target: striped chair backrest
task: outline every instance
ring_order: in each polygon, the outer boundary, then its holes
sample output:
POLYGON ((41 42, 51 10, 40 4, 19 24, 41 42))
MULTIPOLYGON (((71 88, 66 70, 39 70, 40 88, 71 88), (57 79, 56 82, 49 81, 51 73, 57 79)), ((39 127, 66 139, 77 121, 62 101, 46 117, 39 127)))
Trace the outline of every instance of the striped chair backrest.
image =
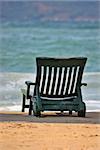
POLYGON ((81 84, 82 76, 84 68, 87 58, 82 57, 76 58, 61 59, 51 58, 45 58, 39 57, 41 58, 36 58, 37 66, 37 76, 36 81, 39 87, 39 91, 40 95, 44 97, 57 98, 62 98, 70 96, 75 96, 77 95, 77 91, 76 90, 77 86, 81 84))

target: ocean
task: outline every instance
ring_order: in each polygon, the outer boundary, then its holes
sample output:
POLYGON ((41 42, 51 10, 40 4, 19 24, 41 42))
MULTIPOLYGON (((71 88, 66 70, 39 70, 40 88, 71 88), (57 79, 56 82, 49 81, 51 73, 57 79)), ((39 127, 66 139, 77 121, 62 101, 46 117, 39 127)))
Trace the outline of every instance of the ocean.
POLYGON ((87 83, 87 87, 82 87, 83 99, 85 103, 86 101, 87 111, 96 111, 100 110, 100 58, 100 31, 100 27, 98 22, 71 22, 67 23, 63 22, 56 22, 50 23, 52 22, 32 23, 33 22, 27 23, 20 23, 16 22, 12 24, 12 23, 7 22, 0 25, 0 111, 6 110, 7 111, 21 111, 21 105, 22 101, 21 88, 25 87, 24 81, 28 80, 32 81, 35 80, 36 72, 36 57, 60 57, 60 58, 84 56, 88 58, 85 68, 84 72, 83 81, 87 83))

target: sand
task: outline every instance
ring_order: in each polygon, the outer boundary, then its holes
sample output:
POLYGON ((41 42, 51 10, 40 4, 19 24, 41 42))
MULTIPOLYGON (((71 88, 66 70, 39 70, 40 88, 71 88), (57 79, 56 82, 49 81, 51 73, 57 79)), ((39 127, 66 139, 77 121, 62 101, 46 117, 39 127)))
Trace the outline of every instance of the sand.
POLYGON ((86 114, 86 118, 77 117, 75 113, 73 116, 68 116, 68 114, 66 114, 44 113, 41 118, 37 118, 32 116, 28 116, 26 113, 12 112, 0 112, 0 150, 100 150, 100 113, 92 112, 94 113, 88 113, 86 114))

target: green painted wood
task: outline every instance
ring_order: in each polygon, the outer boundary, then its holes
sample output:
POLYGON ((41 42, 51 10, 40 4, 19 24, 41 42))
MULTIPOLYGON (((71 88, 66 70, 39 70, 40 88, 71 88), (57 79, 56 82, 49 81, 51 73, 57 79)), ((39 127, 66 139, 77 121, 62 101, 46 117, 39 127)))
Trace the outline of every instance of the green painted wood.
POLYGON ((67 68, 66 66, 64 69, 64 70, 63 83, 62 84, 61 95, 63 95, 65 84, 66 80, 67 68))
POLYGON ((59 91, 61 79, 62 68, 60 66, 59 70, 59 74, 57 87, 56 92, 57 96, 59 93, 59 91))
POLYGON ((44 66, 43 69, 43 78, 42 82, 41 93, 43 94, 45 84, 46 76, 46 66, 44 66))
POLYGON ((70 83, 72 70, 72 67, 70 67, 69 70, 68 79, 67 86, 66 90, 65 95, 69 95, 68 94, 70 83))
POLYGON ((77 67, 74 67, 73 78, 71 88, 70 92, 72 95, 74 86, 75 82, 75 79, 76 75, 77 67))
POLYGON ((45 96, 48 95, 50 85, 51 77, 52 67, 49 67, 48 74, 48 80, 46 89, 46 93, 45 96))
MULTIPOLYGON (((87 60, 88 59, 84 57, 70 58, 62 58, 64 59, 58 58, 46 58, 38 57, 37 59, 36 57, 37 69, 37 73, 35 87, 34 93, 32 96, 33 101, 32 102, 30 98, 30 102, 32 103, 29 108, 30 108, 29 112, 30 111, 31 112, 31 106, 33 110, 33 111, 36 116, 39 116, 41 113, 41 111, 50 110, 58 110, 63 111, 68 110, 69 112, 76 111, 78 112, 79 116, 81 116, 85 114, 85 103, 83 103, 81 88, 82 83, 81 82, 85 64, 87 60), (51 79, 52 81, 51 91, 50 92, 51 79), (56 82, 57 80, 57 88, 55 89, 56 82), (62 77, 62 71, 63 73, 63 80, 62 77), (73 93, 73 89, 75 88, 75 90, 73 93), (53 68, 55 70, 52 72, 53 68), (57 77, 58 75, 58 81, 57 79, 56 81, 57 77), (58 67, 59 69, 59 74, 58 71, 58 67), (42 77, 42 75, 43 76, 43 80, 42 77), (41 90, 40 88, 41 85, 41 90), (64 92, 65 89, 65 94, 64 92), (42 69, 43 67, 43 71, 42 69), (73 69, 74 67, 74 71, 73 69), (79 71, 78 69, 79 67, 79 71), (64 68, 64 72, 63 70, 64 68), (68 70, 69 68, 69 72, 68 70), (47 75, 48 73, 48 77, 47 75), (42 78, 42 82, 41 81, 42 78), (67 82, 67 86, 66 84, 67 82)), ((28 87, 26 91, 22 90, 22 93, 26 95, 28 91, 30 89, 29 86, 31 85, 27 85, 28 87)), ((25 96, 25 100, 26 99, 28 98, 25 96)))
POLYGON ((65 67, 65 66, 69 67, 80 66, 84 66, 86 62, 87 58, 83 57, 73 58, 61 58, 63 59, 59 58, 47 58, 43 57, 45 58, 39 57, 37 59, 36 57, 37 66, 48 66, 55 67, 53 66, 60 67, 65 67))
POLYGON ((54 70, 53 83, 52 84, 51 95, 53 95, 54 91, 56 78, 57 72, 57 67, 55 67, 54 70))

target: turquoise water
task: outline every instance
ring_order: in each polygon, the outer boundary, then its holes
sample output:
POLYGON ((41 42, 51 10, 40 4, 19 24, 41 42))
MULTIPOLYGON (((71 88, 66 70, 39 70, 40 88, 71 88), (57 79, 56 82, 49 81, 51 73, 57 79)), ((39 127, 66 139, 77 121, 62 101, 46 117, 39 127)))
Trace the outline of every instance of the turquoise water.
POLYGON ((53 23, 37 24, 39 25, 33 24, 21 24, 17 23, 13 24, 8 23, 4 24, 0 27, 0 84, 1 82, 0 89, 0 110, 14 110, 18 111, 21 110, 21 102, 22 96, 20 90, 24 85, 25 80, 34 80, 35 76, 36 68, 35 58, 39 56, 54 57, 71 57, 86 56, 88 59, 85 69, 84 82, 88 83, 88 87, 82 88, 83 92, 83 98, 86 102, 88 111, 93 111, 100 110, 100 93, 99 95, 100 87, 100 58, 100 36, 99 32, 100 32, 99 24, 95 22, 88 23, 80 23, 53 23))
POLYGON ((0 54, 1 52, 0 59, 0 65, 1 63, 0 70, 2 72, 33 72, 35 68, 34 69, 35 63, 35 58, 39 56, 62 57, 70 57, 85 56, 89 59, 88 60, 86 67, 86 71, 89 72, 99 72, 100 70, 100 66, 98 65, 100 62, 99 55, 100 57, 100 33, 99 35, 100 29, 98 23, 93 22, 95 23, 76 23, 64 24, 66 23, 58 24, 56 23, 52 24, 46 23, 48 24, 37 25, 37 26, 33 24, 28 25, 24 25, 16 24, 15 25, 9 24, 4 24, 0 29, 0 40, 1 38, 0 47, 0 54))

